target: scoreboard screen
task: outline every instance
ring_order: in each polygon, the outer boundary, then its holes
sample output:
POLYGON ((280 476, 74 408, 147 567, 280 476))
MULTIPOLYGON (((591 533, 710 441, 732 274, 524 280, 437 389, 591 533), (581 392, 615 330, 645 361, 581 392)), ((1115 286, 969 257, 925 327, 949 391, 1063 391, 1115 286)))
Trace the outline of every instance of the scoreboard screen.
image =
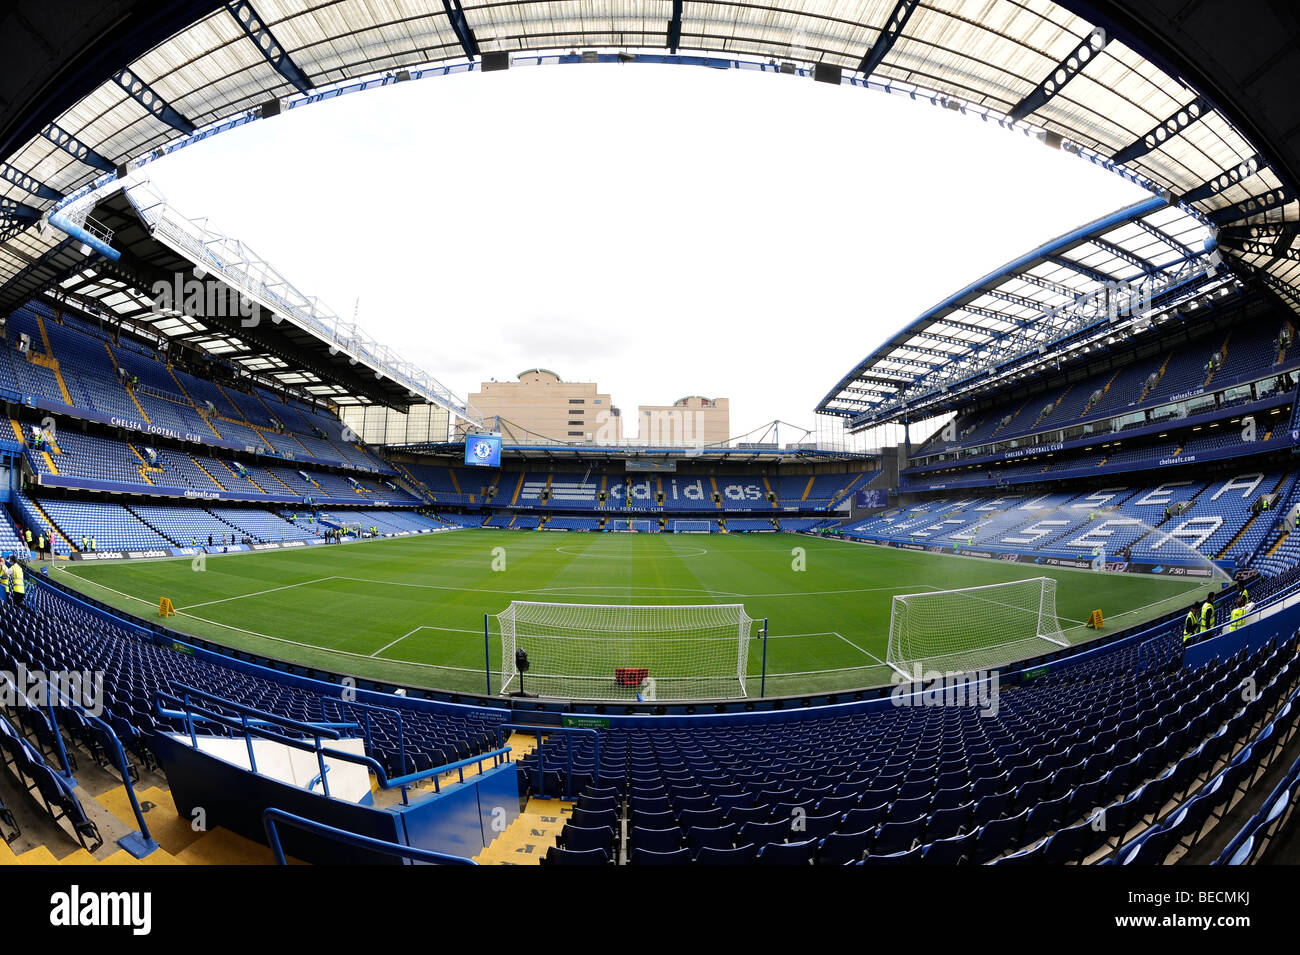
POLYGON ((500 466, 502 440, 500 435, 488 434, 470 434, 466 439, 464 463, 471 466, 496 467, 500 466))

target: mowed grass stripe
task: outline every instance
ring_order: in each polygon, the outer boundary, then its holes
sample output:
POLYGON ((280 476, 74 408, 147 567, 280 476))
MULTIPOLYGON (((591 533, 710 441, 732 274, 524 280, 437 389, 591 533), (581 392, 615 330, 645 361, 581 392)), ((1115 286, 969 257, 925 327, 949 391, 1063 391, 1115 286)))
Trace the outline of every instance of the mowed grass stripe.
MULTIPOLYGON (((475 692, 483 690, 483 614, 499 612, 513 599, 582 603, 742 603, 751 617, 769 619, 771 636, 800 635, 769 642, 768 677, 785 676, 768 692, 797 693, 847 688, 843 673, 879 671, 863 653, 884 659, 892 595, 927 589, 966 587, 1038 576, 1057 578, 1059 616, 1079 620, 1101 607, 1109 620, 1123 612, 1126 626, 1155 614, 1154 603, 1173 610, 1210 586, 1185 580, 1091 573, 862 546, 795 535, 627 535, 471 530, 338 546, 207 557, 200 573, 190 559, 58 565, 61 578, 102 600, 147 616, 162 595, 193 614, 172 619, 177 628, 244 650, 378 679, 475 692), (427 669, 431 667, 462 667, 466 672, 427 669)), ((963 626, 997 629, 996 607, 985 620, 959 622, 963 626)), ((750 655, 752 675, 761 667, 761 647, 755 642, 750 655)), ((493 669, 500 664, 496 639, 489 646, 493 669)), ((1070 632, 1077 641, 1094 633, 1070 632)))

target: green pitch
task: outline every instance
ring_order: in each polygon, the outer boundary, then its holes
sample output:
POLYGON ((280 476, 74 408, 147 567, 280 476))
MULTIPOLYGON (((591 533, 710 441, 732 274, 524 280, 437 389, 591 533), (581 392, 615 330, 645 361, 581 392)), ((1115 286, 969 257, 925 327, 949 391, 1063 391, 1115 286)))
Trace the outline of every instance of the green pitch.
MULTIPOLYGON (((742 603, 751 618, 768 618, 767 695, 789 695, 888 683, 892 671, 884 665, 892 595, 1051 576, 1057 579, 1057 609, 1068 638, 1078 643, 1098 636, 1081 625, 1093 608, 1104 610, 1106 633, 1177 609, 1211 589, 1209 582, 1059 569, 897 550, 789 534, 713 535, 601 534, 467 530, 344 545, 206 557, 201 570, 187 559, 54 565, 56 579, 140 616, 156 616, 160 596, 170 598, 178 612, 167 624, 230 647, 357 676, 456 691, 485 692, 483 615, 501 612, 512 599, 577 603, 742 603)), ((758 695, 763 649, 755 640, 750 655, 748 696, 758 695)), ((500 649, 494 633, 488 653, 494 694, 499 688, 500 649)), ((954 627, 980 627, 979 620, 953 620, 954 627)))

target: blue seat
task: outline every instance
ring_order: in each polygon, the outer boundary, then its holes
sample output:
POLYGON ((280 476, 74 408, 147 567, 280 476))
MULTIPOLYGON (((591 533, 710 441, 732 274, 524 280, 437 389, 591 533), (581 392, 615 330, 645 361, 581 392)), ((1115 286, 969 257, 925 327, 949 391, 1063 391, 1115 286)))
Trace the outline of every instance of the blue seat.
POLYGON ((706 846, 700 849, 695 859, 697 865, 746 866, 754 864, 759 848, 751 842, 742 846, 731 848, 717 848, 706 846))
POLYGON ((887 855, 911 849, 919 840, 924 830, 925 817, 918 816, 913 819, 887 822, 879 826, 872 848, 872 853, 878 855, 887 855))
POLYGON ((585 828, 605 827, 614 830, 618 827, 620 823, 615 809, 587 810, 575 807, 571 819, 573 825, 585 828))
POLYGON ((715 828, 724 825, 727 821, 722 810, 717 808, 703 810, 686 809, 678 813, 676 819, 680 828, 688 831, 693 828, 715 828))
POLYGON ((859 863, 865 865, 911 865, 921 863, 923 858, 923 846, 917 845, 909 849, 887 854, 869 854, 859 863))
POLYGON ((841 865, 858 860, 865 854, 874 835, 873 829, 850 833, 840 832, 828 834, 820 840, 816 863, 824 865, 841 865))
POLYGON ((816 804, 816 811, 820 814, 835 812, 842 816, 846 812, 857 806, 860 797, 856 794, 847 793, 842 795, 830 795, 823 798, 816 804))
POLYGON ((756 822, 751 822, 741 825, 736 838, 738 843, 752 842, 760 846, 775 843, 785 842, 791 834, 790 824, 788 820, 778 820, 764 823, 756 822))
POLYGON ((755 805, 734 806, 729 809, 726 814, 727 819, 739 826, 752 822, 766 822, 771 819, 772 811, 771 806, 767 804, 755 805))
POLYGON ((628 843, 630 847, 642 847, 657 852, 672 852, 682 847, 683 832, 675 825, 669 828, 655 829, 644 829, 636 826, 629 830, 628 837, 628 843))
POLYGON ((617 801, 615 795, 601 796, 593 796, 586 793, 581 793, 576 807, 588 812, 611 811, 617 811, 617 801))
POLYGON ((770 843, 761 847, 758 852, 757 863, 761 865, 809 865, 812 861, 817 848, 817 839, 808 839, 799 842, 779 843, 770 843))
POLYGON ((686 832, 687 846, 693 855, 697 855, 702 848, 729 849, 734 847, 738 829, 734 824, 729 823, 718 827, 692 827, 686 832))
POLYGON ((885 820, 889 809, 888 804, 879 804, 870 806, 860 805, 846 813, 840 827, 840 831, 858 831, 874 829, 885 820))
POLYGON ((922 848, 922 863, 929 865, 955 865, 969 862, 975 846, 975 833, 966 833, 961 835, 929 842, 922 848))
POLYGON ((945 809, 936 810, 932 812, 925 825, 926 841, 948 838, 961 833, 970 822, 974 804, 968 803, 963 805, 945 809))
POLYGON ((981 864, 1010 849, 1019 842, 1028 814, 1028 809, 1018 815, 992 820, 982 826, 976 833, 976 842, 972 858, 973 862, 981 864))
POLYGON ((614 830, 604 826, 589 828, 566 824, 560 834, 558 844, 567 850, 579 851, 596 848, 603 849, 613 857, 614 830))
POLYGON ((1057 831, 1047 840, 1042 861, 1046 864, 1060 865, 1080 862, 1093 852, 1100 849, 1105 840, 1105 830, 1096 826, 1090 819, 1057 831))
POLYGON ((678 818, 673 812, 666 810, 654 812, 633 811, 629 813, 628 825, 646 829, 664 829, 672 827, 678 827, 678 818))

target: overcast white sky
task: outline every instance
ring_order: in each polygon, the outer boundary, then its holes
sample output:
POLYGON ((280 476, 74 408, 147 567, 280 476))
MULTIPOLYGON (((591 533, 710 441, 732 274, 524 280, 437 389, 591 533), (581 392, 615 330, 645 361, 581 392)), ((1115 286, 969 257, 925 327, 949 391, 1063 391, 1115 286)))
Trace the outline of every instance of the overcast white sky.
POLYGON ((441 77, 348 96, 244 126, 149 165, 149 173, 175 207, 245 241, 293 281, 347 319, 359 297, 361 327, 425 368, 462 398, 490 378, 507 379, 534 365, 552 369, 568 380, 596 381, 633 420, 637 404, 665 404, 689 394, 731 398, 731 431, 737 435, 777 418, 812 428, 816 402, 858 361, 928 307, 1032 247, 1148 195, 1117 176, 1025 137, 924 102, 773 74, 650 66, 584 65, 441 77))

